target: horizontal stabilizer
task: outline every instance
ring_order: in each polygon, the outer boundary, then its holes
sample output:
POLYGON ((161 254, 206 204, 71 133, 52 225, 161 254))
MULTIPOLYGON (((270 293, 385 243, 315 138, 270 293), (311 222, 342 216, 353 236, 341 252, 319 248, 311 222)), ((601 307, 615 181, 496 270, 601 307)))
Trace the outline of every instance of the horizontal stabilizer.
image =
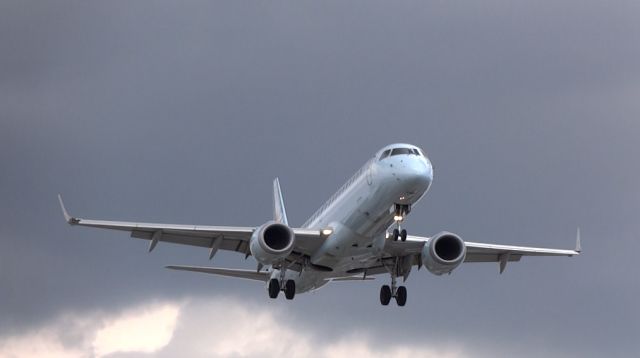
POLYGON ((191 266, 179 266, 174 265, 170 266, 166 266, 166 268, 174 270, 188 271, 204 273, 217 275, 237 278, 253 280, 266 282, 269 278, 269 273, 265 272, 257 272, 254 270, 228 269, 224 268, 205 267, 191 266))

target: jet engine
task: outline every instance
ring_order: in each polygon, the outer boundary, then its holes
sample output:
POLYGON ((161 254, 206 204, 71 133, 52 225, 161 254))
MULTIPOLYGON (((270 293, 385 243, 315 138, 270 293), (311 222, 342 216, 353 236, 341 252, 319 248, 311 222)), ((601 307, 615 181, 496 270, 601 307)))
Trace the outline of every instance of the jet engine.
POLYGON ((251 253, 260 264, 267 265, 272 265, 277 261, 285 258, 292 252, 294 243, 295 236, 293 232, 287 225, 276 222, 268 222, 255 230, 250 240, 250 249, 251 253))
POLYGON ((458 235, 448 232, 441 232, 430 239, 427 244, 423 247, 421 257, 423 265, 432 273, 436 275, 441 275, 445 273, 449 273, 457 267, 464 261, 466 254, 466 247, 464 242, 458 235))

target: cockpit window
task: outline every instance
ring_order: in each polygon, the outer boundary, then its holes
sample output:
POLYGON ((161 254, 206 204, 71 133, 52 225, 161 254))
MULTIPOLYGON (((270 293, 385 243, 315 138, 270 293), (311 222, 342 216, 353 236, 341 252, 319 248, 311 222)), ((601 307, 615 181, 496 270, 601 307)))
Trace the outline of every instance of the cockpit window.
POLYGON ((382 160, 390 156, 401 155, 410 155, 423 156, 421 152, 421 151, 416 148, 394 148, 392 149, 388 149, 383 152, 380 156, 379 160, 382 160))
POLYGON ((406 154, 406 155, 415 154, 412 149, 408 148, 396 148, 391 151, 391 156, 406 154))

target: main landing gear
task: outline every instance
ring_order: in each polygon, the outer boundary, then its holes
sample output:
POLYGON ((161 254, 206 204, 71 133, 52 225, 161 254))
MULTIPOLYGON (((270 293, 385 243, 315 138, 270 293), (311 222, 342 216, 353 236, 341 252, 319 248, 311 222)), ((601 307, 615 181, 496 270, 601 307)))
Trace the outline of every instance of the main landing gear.
POLYGON ((397 241, 399 238, 402 241, 406 241, 407 236, 407 232, 405 229, 401 229, 401 223, 404 219, 404 217, 408 214, 410 210, 410 205, 396 204, 395 205, 394 221, 396 222, 397 228, 393 228, 392 237, 393 241, 397 241))
POLYGON ((392 280, 391 287, 388 285, 382 285, 380 292, 380 300, 381 304, 385 306, 388 305, 392 297, 395 297, 397 305, 401 307, 405 306, 407 298, 407 290, 405 286, 396 287, 396 277, 392 275, 392 280))
POLYGON ((291 300, 295 297, 296 286, 294 280, 286 280, 282 286, 278 279, 273 278, 269 281, 268 288, 269 297, 273 299, 277 298, 280 292, 280 291, 284 291, 286 299, 291 300))

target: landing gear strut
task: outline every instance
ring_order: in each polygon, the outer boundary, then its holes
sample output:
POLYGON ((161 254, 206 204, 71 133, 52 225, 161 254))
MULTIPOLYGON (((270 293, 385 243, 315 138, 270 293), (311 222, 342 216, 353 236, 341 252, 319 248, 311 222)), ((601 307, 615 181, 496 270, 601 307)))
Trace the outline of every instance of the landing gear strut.
POLYGON ((399 268, 400 266, 396 257, 396 261, 392 267, 388 267, 389 271, 391 275, 391 286, 387 285, 382 285, 380 292, 380 300, 381 304, 385 306, 388 305, 392 297, 396 299, 397 305, 401 307, 406 305, 407 297, 407 290, 405 286, 397 286, 397 277, 399 273, 399 268))

